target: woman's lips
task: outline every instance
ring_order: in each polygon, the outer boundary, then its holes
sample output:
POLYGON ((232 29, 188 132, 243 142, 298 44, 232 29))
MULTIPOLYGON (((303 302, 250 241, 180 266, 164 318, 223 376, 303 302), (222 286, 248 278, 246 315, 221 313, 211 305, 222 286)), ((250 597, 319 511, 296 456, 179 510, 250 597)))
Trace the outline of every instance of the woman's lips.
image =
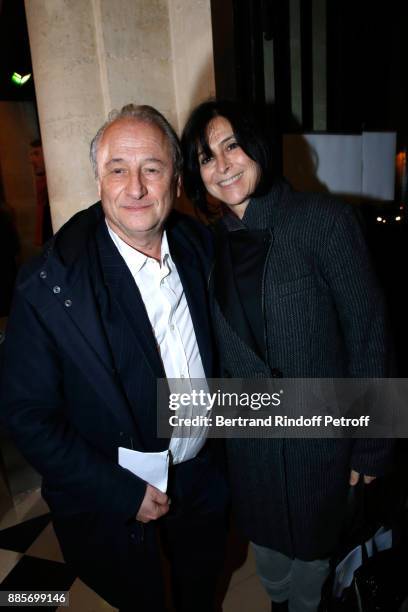
POLYGON ((233 176, 218 182, 218 185, 221 187, 227 187, 233 184, 241 178, 243 174, 243 172, 239 172, 241 173, 236 174, 233 176))

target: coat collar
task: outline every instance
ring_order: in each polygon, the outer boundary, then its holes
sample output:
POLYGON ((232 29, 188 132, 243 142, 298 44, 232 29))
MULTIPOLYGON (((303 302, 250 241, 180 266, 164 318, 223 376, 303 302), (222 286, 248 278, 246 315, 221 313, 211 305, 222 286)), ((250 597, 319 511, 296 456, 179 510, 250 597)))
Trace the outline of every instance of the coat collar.
POLYGON ((272 188, 266 195, 256 198, 251 199, 245 211, 242 221, 245 226, 249 229, 263 229, 273 227, 278 218, 284 204, 287 196, 290 191, 290 187, 288 183, 281 181, 274 184, 272 188))

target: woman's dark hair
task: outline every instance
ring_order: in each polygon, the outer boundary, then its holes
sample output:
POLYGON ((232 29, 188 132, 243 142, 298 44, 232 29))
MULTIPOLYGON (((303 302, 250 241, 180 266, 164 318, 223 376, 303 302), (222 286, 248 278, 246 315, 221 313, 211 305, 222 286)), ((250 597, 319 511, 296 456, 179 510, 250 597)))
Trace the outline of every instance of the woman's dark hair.
POLYGON ((251 159, 257 163, 260 169, 260 180, 254 193, 255 197, 265 194, 270 188, 273 181, 272 158, 271 152, 272 148, 268 143, 265 134, 265 128, 261 132, 261 127, 255 118, 254 114, 247 109, 243 109, 238 103, 232 101, 212 99, 202 103, 192 111, 184 129, 181 140, 184 160, 184 187, 186 194, 201 211, 208 215, 212 212, 207 201, 207 193, 200 174, 200 166, 198 156, 198 150, 203 150, 205 154, 211 156, 211 152, 207 138, 207 129, 210 122, 218 116, 223 117, 230 122, 236 139, 241 148, 251 159))

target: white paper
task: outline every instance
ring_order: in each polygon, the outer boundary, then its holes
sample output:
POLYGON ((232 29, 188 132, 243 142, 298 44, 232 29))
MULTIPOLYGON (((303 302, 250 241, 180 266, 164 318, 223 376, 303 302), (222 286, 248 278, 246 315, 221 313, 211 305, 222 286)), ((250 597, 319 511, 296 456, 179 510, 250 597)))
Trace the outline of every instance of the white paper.
POLYGON ((363 160, 362 191, 362 195, 378 200, 394 200, 395 173, 396 139, 396 133, 376 132, 363 132, 362 138, 363 160))
POLYGON ((127 469, 140 478, 161 491, 166 493, 168 478, 169 456, 169 451, 167 450, 160 452, 144 452, 136 451, 119 446, 118 451, 118 461, 120 466, 127 469))
POLYGON ((284 174, 294 188, 303 191, 322 192, 327 191, 337 194, 360 196, 362 188, 362 135, 314 134, 284 135, 283 147, 284 155, 283 160, 284 174))
POLYGON ((283 162, 284 174, 295 189, 302 191, 326 191, 355 198, 363 196, 372 199, 389 201, 394 199, 396 140, 396 132, 364 132, 360 134, 349 135, 339 134, 295 134, 283 135, 283 162))

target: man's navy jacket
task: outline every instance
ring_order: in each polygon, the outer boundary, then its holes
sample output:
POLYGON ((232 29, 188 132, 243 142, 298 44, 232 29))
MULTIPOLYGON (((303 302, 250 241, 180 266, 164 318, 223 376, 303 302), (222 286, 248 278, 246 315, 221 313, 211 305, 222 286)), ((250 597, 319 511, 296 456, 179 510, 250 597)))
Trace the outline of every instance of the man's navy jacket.
MULTIPOLYGON (((108 234, 101 205, 99 203, 77 214, 60 230, 42 255, 24 268, 17 283, 12 312, 8 323, 0 388, 1 407, 0 416, 26 458, 43 477, 43 495, 56 515, 100 511, 119 515, 126 519, 135 516, 145 494, 145 483, 118 465, 118 446, 147 451, 159 451, 168 447, 168 440, 157 438, 156 429, 157 412, 156 391, 157 378, 165 376, 154 335, 141 297, 131 274, 108 234)), ((173 212, 166 225, 170 251, 177 267, 189 307, 206 375, 213 375, 211 338, 206 297, 210 243, 206 229, 188 217, 173 212)))

